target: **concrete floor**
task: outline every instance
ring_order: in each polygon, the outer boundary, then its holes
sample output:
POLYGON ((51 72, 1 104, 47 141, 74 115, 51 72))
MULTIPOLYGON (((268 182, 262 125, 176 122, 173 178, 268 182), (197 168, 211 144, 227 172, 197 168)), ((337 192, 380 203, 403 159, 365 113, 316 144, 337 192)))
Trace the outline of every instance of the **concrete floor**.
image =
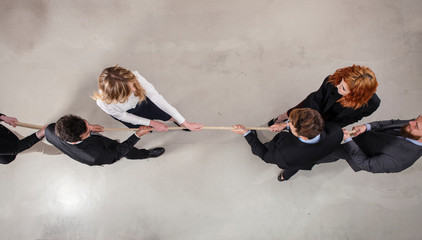
MULTIPOLYGON (((97 86, 97 77, 103 68, 116 64, 138 71, 145 77, 190 121, 203 123, 208 126, 230 126, 240 123, 251 126, 264 126, 268 120, 297 103, 319 87, 325 77, 339 68, 359 64, 372 67, 380 83, 377 93, 383 101, 377 112, 361 121, 414 117, 421 113, 422 71, 422 1, 366 0, 326 0, 314 1, 298 0, 162 1, 32 1, 0 0, 0 38, 1 112, 17 117, 21 121, 40 125, 56 121, 63 114, 73 113, 106 127, 124 127, 97 107, 90 97, 97 86)), ((276 166, 266 164, 252 154, 248 145, 242 137, 228 131, 204 131, 196 133, 179 132, 155 133, 145 136, 136 146, 145 148, 164 146, 167 151, 161 158, 144 161, 131 161, 124 159, 115 164, 102 167, 89 167, 76 162, 43 143, 26 153, 20 154, 14 162, 0 167, 0 239, 242 239, 420 239, 422 235, 422 163, 418 162, 412 167, 399 174, 354 173, 344 161, 317 166, 311 171, 302 171, 288 182, 280 183, 275 180, 279 170, 276 166), (36 154, 43 146, 46 154, 36 154)), ((111 138, 126 139, 131 133, 105 133, 111 138)), ((266 142, 275 135, 269 132, 259 132, 261 139, 266 142)), ((17 132, 25 137, 34 131, 16 127, 17 132)))

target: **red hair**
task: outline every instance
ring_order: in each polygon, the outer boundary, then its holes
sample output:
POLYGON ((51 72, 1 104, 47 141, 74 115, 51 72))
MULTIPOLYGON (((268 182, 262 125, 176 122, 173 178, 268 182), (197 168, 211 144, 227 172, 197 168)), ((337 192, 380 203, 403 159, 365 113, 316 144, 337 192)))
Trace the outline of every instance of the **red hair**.
POLYGON ((348 86, 349 86, 350 92, 342 97, 338 101, 342 106, 350 108, 357 109, 361 107, 366 104, 371 99, 377 88, 378 84, 375 75, 371 69, 365 66, 353 65, 353 66, 340 69, 337 69, 334 74, 330 76, 328 82, 335 86, 337 86, 343 79, 348 86))

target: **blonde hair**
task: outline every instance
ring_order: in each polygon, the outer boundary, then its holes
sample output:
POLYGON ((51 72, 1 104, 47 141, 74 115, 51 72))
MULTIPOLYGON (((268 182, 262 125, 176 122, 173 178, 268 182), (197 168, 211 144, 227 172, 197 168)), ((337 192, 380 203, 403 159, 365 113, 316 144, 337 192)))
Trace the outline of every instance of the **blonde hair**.
POLYGON ((378 84, 375 75, 371 69, 365 66, 353 65, 353 66, 340 69, 337 69, 333 75, 329 77, 329 81, 327 81, 336 87, 343 79, 350 89, 350 93, 341 97, 338 101, 342 106, 350 108, 357 109, 367 104, 367 102, 371 99, 377 88, 378 84))
POLYGON ((145 91, 139 83, 135 75, 131 71, 121 67, 117 65, 114 66, 104 69, 98 79, 98 84, 99 90, 93 94, 92 98, 95 100, 100 100, 108 104, 115 103, 123 103, 127 101, 132 92, 131 88, 129 87, 128 83, 133 83, 135 90, 134 95, 138 97, 140 103, 146 99, 146 95, 145 91))

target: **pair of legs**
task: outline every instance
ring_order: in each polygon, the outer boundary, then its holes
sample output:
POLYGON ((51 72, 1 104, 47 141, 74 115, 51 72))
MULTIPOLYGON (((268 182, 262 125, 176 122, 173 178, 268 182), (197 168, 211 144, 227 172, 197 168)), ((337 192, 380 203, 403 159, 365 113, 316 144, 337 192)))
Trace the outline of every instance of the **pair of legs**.
MULTIPOLYGON (((344 150, 340 145, 336 150, 323 158, 317 161, 315 164, 319 164, 326 163, 334 162, 340 159, 348 159, 348 156, 344 150)), ((295 170, 289 169, 282 169, 277 179, 281 182, 281 181, 285 181, 289 179, 299 171, 299 169, 293 169, 295 170)), ((356 171, 354 167, 351 163, 348 164, 356 171)))
MULTIPOLYGON (((149 119, 166 121, 173 120, 171 116, 162 110, 157 106, 147 97, 142 103, 138 103, 136 107, 127 111, 128 112, 137 116, 149 119)), ((164 148, 160 147, 155 148, 147 150, 145 149, 138 149, 134 147, 124 156, 128 159, 132 160, 149 158, 153 157, 157 157, 163 154, 165 150, 164 148)), ((138 128, 142 125, 136 125, 126 122, 125 122, 113 117, 115 119, 119 121, 129 128, 138 128)))
POLYGON ((142 159, 151 158, 157 157, 161 155, 165 152, 165 149, 161 147, 159 147, 147 150, 145 149, 138 149, 134 147, 124 156, 128 159, 131 160, 138 160, 142 159))
MULTIPOLYGON (((160 147, 147 150, 148 149, 139 149, 135 147, 132 147, 129 151, 124 157, 130 160, 137 160, 155 157, 157 157, 163 154, 165 150, 164 148, 160 147)), ((117 140, 115 140, 108 142, 107 147, 108 148, 113 149, 117 148, 117 147, 119 143, 117 140)))
MULTIPOLYGON (((129 110, 127 112, 135 115, 141 117, 153 120, 157 120, 166 121, 174 120, 171 116, 162 110, 157 106, 147 97, 143 102, 139 103, 138 103, 136 107, 129 110)), ((137 128, 141 126, 142 125, 136 125, 126 122, 125 122, 113 117, 115 119, 119 121, 129 128, 137 128)))

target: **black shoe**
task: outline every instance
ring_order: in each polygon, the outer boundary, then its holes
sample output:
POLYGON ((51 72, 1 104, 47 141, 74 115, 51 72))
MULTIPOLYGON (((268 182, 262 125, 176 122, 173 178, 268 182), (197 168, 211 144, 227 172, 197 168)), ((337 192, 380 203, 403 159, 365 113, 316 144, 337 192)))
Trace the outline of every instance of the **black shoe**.
POLYGON ((277 179, 279 182, 285 181, 285 179, 281 177, 283 177, 284 170, 282 170, 278 176, 277 179))
POLYGON ((288 170, 282 169, 282 170, 278 176, 277 178, 280 182, 289 180, 292 176, 296 174, 299 170, 288 170))
POLYGON ((164 153, 165 151, 165 149, 161 147, 157 147, 157 148, 150 149, 148 150, 149 152, 147 158, 153 158, 158 157, 164 153))
MULTIPOLYGON (((186 131, 190 131, 188 132, 192 131, 190 130, 186 128, 181 130, 186 131)), ((173 121, 179 128, 180 126, 177 122, 173 121)))

